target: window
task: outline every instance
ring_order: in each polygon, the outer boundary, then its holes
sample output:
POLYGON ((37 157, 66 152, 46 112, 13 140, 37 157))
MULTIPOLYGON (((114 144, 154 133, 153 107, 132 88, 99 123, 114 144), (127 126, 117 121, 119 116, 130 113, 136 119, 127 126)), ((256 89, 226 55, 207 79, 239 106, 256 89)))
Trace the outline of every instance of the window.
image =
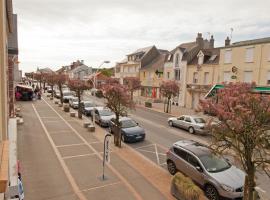
POLYGON ((232 51, 230 50, 225 50, 224 61, 225 65, 227 63, 231 63, 232 61, 232 51))
POLYGON ((198 83, 198 72, 194 72, 193 75, 193 83, 198 83))
POLYGON ((191 123, 191 121, 190 117, 186 117, 185 120, 187 122, 191 123))
POLYGON ((167 72, 167 79, 170 79, 170 72, 167 72))
POLYGON ((268 71, 267 74, 267 84, 270 85, 270 71, 268 71))
POLYGON ((204 75, 204 83, 205 85, 209 84, 209 72, 205 72, 204 75))
POLYGON ((204 60, 204 56, 202 55, 200 55, 198 59, 198 64, 201 65, 202 65, 204 60))
POLYGON ((181 158, 187 161, 187 153, 185 151, 178 148, 174 148, 174 152, 181 158))
POLYGON ((244 71, 244 82, 251 83, 252 81, 252 73, 254 72, 250 71, 244 71))
POLYGON ((192 155, 188 154, 187 158, 188 156, 188 162, 193 166, 196 168, 196 167, 200 166, 200 165, 197 159, 192 155))
POLYGON ((177 52, 176 57, 176 61, 175 63, 178 67, 179 61, 179 54, 177 52))
POLYGON ((224 82, 230 82, 231 80, 231 73, 229 71, 225 71, 224 74, 224 82))
POLYGON ((184 116, 182 116, 177 119, 179 120, 184 120, 184 116))
POLYGON ((250 48, 247 48, 246 50, 245 61, 248 62, 253 62, 254 57, 253 59, 254 55, 254 47, 250 48))
POLYGON ((144 70, 143 75, 144 79, 146 76, 146 72, 144 70))
POLYGON ((180 69, 176 69, 175 72, 175 80, 178 80, 179 81, 181 77, 180 73, 180 69))

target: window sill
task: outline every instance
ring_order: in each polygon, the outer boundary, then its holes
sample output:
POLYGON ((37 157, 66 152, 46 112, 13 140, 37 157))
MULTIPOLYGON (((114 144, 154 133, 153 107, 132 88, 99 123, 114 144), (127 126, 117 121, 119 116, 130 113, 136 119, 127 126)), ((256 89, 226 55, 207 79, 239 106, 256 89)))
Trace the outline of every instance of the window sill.
POLYGON ((245 61, 245 63, 254 63, 254 61, 245 61))
POLYGON ((225 65, 229 65, 233 63, 232 62, 228 63, 226 63, 224 62, 225 65))

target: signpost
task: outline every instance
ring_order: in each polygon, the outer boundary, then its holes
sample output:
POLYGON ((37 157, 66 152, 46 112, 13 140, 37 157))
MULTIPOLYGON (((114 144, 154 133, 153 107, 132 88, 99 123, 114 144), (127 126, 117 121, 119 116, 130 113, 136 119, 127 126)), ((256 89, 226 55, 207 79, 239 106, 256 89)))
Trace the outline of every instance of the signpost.
POLYGON ((105 163, 110 163, 110 142, 111 134, 106 134, 104 140, 104 145, 103 160, 103 169, 102 180, 106 180, 106 178, 104 172, 105 167, 105 163))

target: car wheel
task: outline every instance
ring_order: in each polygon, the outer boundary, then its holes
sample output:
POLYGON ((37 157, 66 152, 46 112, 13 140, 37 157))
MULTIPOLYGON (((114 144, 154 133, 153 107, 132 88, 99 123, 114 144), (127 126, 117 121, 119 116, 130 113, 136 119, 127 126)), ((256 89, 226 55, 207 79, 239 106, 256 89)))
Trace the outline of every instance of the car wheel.
POLYGON ((175 165, 173 161, 169 160, 168 162, 167 160, 167 166, 169 173, 173 175, 176 174, 177 170, 175 165))
POLYGON ((219 200, 219 196, 217 191, 215 187, 211 185, 207 185, 205 189, 205 194, 209 200, 219 200))
POLYGON ((193 127, 189 127, 189 129, 188 130, 190 134, 194 134, 195 132, 195 131, 193 127))
POLYGON ((126 142, 125 137, 122 133, 121 138, 121 140, 124 142, 126 142))
POLYGON ((170 121, 168 122, 169 126, 173 127, 173 123, 174 122, 170 121))

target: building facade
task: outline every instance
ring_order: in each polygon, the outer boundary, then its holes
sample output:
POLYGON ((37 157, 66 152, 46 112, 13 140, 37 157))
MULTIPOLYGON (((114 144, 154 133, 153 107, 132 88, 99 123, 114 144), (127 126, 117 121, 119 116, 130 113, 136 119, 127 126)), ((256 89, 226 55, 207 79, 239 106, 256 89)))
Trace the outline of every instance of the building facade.
POLYGON ((197 36, 196 40, 193 42, 185 43, 181 44, 171 51, 167 58, 164 69, 164 74, 165 80, 175 80, 179 86, 179 96, 173 99, 173 104, 175 104, 181 106, 185 106, 186 93, 187 89, 186 85, 187 83, 187 66, 197 55, 200 50, 205 49, 213 48, 214 46, 214 41, 213 36, 209 41, 203 38, 201 33, 198 33, 197 36))
POLYGON ((220 57, 219 68, 218 81, 219 83, 226 82, 254 82, 260 86, 270 86, 270 37, 258 39, 236 42, 231 45, 228 37, 225 42, 225 46, 220 50, 220 57))
POLYGON ((220 49, 218 48, 214 48, 212 49, 206 49, 200 50, 196 57, 188 64, 187 69, 187 75, 186 73, 187 79, 186 89, 185 102, 185 107, 193 109, 196 109, 198 105, 200 99, 204 97, 211 88, 213 85, 217 83, 218 75, 219 58, 220 54, 220 49))

